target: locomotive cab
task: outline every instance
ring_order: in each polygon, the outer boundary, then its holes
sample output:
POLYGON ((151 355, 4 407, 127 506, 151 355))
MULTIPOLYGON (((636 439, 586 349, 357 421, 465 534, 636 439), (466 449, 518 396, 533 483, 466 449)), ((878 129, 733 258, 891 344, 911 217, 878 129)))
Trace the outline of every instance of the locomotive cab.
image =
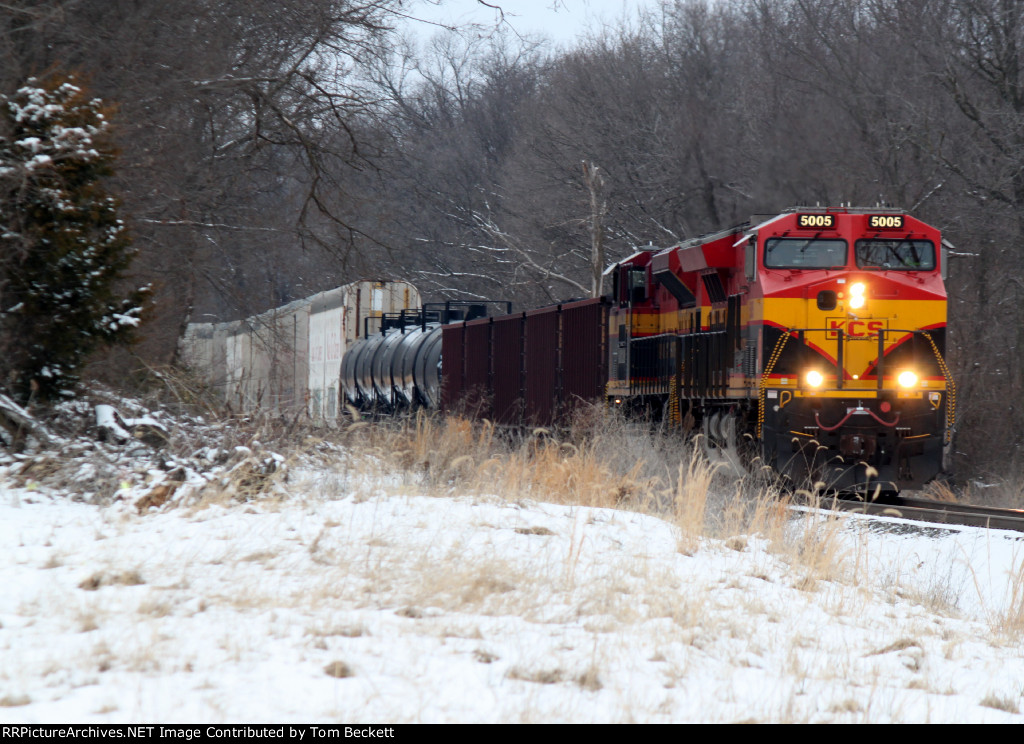
POLYGON ((955 412, 955 387, 945 360, 946 294, 943 279, 945 259, 939 231, 900 211, 889 209, 796 209, 652 252, 643 250, 609 269, 608 398, 662 410, 676 423, 700 429, 709 452, 728 464, 758 458, 792 484, 868 495, 919 487, 942 471, 949 451, 955 412))
POLYGON ((866 494, 919 487, 942 471, 953 427, 955 389, 945 361, 946 297, 941 268, 943 256, 939 231, 905 214, 891 210, 797 210, 756 227, 757 275, 752 287, 752 327, 760 328, 758 436, 768 463, 795 482, 823 483, 826 488, 866 494))

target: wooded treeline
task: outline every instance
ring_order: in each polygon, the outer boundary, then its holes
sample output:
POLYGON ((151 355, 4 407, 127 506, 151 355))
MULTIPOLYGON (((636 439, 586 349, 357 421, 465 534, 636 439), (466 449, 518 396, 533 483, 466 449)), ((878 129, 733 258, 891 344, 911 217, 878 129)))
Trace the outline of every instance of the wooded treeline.
POLYGON ((138 249, 132 279, 155 284, 155 301, 137 353, 150 364, 168 363, 183 322, 240 317, 360 277, 409 278, 431 299, 471 295, 531 305, 590 293, 592 244, 600 240, 610 262, 648 243, 664 245, 794 205, 897 205, 940 227, 957 249, 952 263, 949 352, 959 384, 959 447, 978 468, 1016 458, 1024 428, 1024 180, 1024 3, 1009 0, 666 0, 642 17, 585 39, 561 53, 506 28, 437 33, 429 44, 412 47, 390 29, 416 7, 401 0, 5 0, 0 6, 0 93, 12 93, 27 76, 57 69, 88 75, 92 93, 118 105, 116 189, 138 249))

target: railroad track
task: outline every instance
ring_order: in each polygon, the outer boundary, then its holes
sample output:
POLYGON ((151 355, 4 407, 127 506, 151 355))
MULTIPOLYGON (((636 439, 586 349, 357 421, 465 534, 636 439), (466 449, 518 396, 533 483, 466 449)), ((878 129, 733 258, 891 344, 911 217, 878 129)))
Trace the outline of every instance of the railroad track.
POLYGON ((887 516, 928 523, 971 526, 1024 532, 1024 510, 977 506, 916 498, 895 496, 872 502, 838 498, 822 498, 815 504, 805 500, 804 505, 835 509, 871 515, 887 516))

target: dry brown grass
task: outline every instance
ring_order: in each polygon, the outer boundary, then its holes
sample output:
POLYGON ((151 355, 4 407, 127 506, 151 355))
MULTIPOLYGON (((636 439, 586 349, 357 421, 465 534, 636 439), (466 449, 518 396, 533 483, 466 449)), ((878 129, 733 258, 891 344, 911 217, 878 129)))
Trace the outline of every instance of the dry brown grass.
POLYGON ((839 534, 842 524, 840 516, 834 512, 816 510, 806 512, 805 517, 791 529, 792 537, 784 543, 783 555, 788 558, 792 566, 798 569, 797 589, 813 590, 819 581, 830 581, 848 577, 847 549, 839 538, 839 534))
POLYGON ((1010 583, 1009 600, 1004 611, 996 615, 992 620, 992 626, 999 636, 1012 641, 1019 640, 1024 629, 1024 560, 1019 560, 1013 568, 1010 583))
POLYGON ((439 495, 455 492, 488 492, 510 500, 529 499, 588 506, 611 507, 649 503, 665 485, 665 479, 650 476, 650 453, 638 449, 633 457, 622 446, 631 437, 623 420, 616 420, 600 434, 573 428, 560 432, 539 428, 523 433, 500 430, 488 421, 476 422, 454 416, 444 417, 421 414, 403 424, 367 426, 362 422, 352 425, 360 429, 360 439, 347 439, 362 451, 383 458, 409 482, 414 482, 427 492, 439 495))
MULTIPOLYGON (((537 429, 523 433, 499 429, 489 422, 422 414, 405 421, 370 424, 357 420, 341 431, 350 467, 363 483, 398 479, 401 490, 437 495, 464 494, 495 495, 509 501, 532 500, 586 506, 636 510, 668 519, 679 528, 679 551, 692 555, 705 537, 720 538, 743 550, 749 535, 761 535, 773 550, 798 569, 800 589, 813 589, 820 580, 835 580, 847 573, 838 516, 810 511, 803 517, 794 516, 787 497, 768 481, 736 481, 707 462, 697 441, 685 439, 675 432, 665 432, 647 422, 629 421, 617 413, 596 407, 587 410, 572 427, 562 430, 537 429)), ((463 576, 471 590, 456 601, 472 604, 501 592, 463 576)), ((567 581, 573 583, 573 556, 570 551, 566 567, 567 581)))
POLYGON ((945 483, 930 486, 929 494, 934 493, 941 498, 945 491, 949 491, 957 502, 974 505, 1010 508, 1024 508, 1024 480, 1019 465, 1007 464, 1005 471, 999 475, 989 475, 969 480, 961 485, 953 486, 945 483))
POLYGON ((507 672, 506 676, 510 679, 525 681, 540 684, 556 684, 568 678, 567 672, 559 668, 547 669, 548 668, 530 669, 518 666, 514 666, 507 672))
POLYGON ((141 585, 146 583, 139 571, 135 570, 130 570, 126 571, 100 572, 93 573, 90 577, 80 582, 79 588, 88 591, 96 591, 102 586, 120 585, 127 586, 134 586, 141 585))
POLYGON ((690 556, 698 549, 700 539, 705 533, 706 515, 709 491, 713 481, 716 469, 703 458, 697 447, 692 447, 688 463, 679 465, 677 478, 671 500, 674 506, 674 520, 680 531, 679 551, 690 556))
POLYGON ((350 665, 343 661, 336 660, 329 663, 324 669, 324 673, 333 678, 345 678, 354 676, 355 672, 350 665))
POLYGON ((951 503, 955 503, 961 499, 948 480, 936 479, 926 485, 922 493, 924 498, 951 503))
POLYGON ((201 507, 232 501, 242 502, 265 498, 274 494, 275 486, 286 479, 290 464, 295 455, 287 460, 277 453, 269 452, 250 451, 246 448, 235 455, 226 470, 197 490, 189 501, 190 506, 201 507))
MULTIPOLYGON (((616 412, 594 407, 586 409, 569 428, 508 431, 486 421, 422 414, 396 421, 366 422, 355 413, 336 430, 310 431, 290 448, 284 441, 295 429, 267 419, 253 420, 231 435, 238 445, 221 464, 220 473, 186 502, 193 506, 258 499, 266 503, 296 488, 278 488, 294 471, 293 463, 329 465, 331 483, 316 483, 316 492, 359 501, 397 494, 496 496, 514 503, 527 500, 641 511, 670 520, 678 529, 678 550, 693 555, 706 537, 720 538, 736 550, 746 550, 750 536, 758 535, 800 569, 802 587, 811 589, 819 579, 837 577, 842 556, 835 538, 838 529, 834 518, 807 518, 805 527, 793 527, 793 516, 781 494, 760 482, 736 482, 722 475, 705 459, 697 442, 663 430, 649 422, 628 420, 616 412)), ((480 564, 442 572, 431 571, 427 560, 419 586, 393 592, 412 608, 424 606, 495 613, 511 611, 512 596, 518 597, 516 610, 528 616, 536 611, 531 594, 519 591, 532 580, 512 565, 489 559, 480 564)), ((631 599, 610 587, 603 595, 586 596, 587 613, 605 616, 611 624, 632 620, 631 599)), ((321 545, 327 526, 308 548, 315 561, 342 569, 350 557, 321 545)), ((552 568, 572 591, 581 545, 574 539, 562 565, 552 568)), ((663 612, 688 626, 697 623, 701 602, 677 602, 663 612)), ((519 527, 533 540, 550 533, 545 527, 519 527)), ((271 553, 242 555, 241 560, 262 563, 275 558, 271 553)), ((393 582, 385 560, 378 569, 382 588, 393 582)), ((94 576, 83 588, 118 582, 111 576, 94 576)), ((164 608, 155 603, 146 614, 161 616, 164 608)), ((366 556, 389 547, 384 541, 366 556)))
POLYGON ((1015 714, 1020 714, 1019 706, 1016 700, 1007 696, 1000 696, 994 693, 989 693, 980 701, 979 705, 1015 714))

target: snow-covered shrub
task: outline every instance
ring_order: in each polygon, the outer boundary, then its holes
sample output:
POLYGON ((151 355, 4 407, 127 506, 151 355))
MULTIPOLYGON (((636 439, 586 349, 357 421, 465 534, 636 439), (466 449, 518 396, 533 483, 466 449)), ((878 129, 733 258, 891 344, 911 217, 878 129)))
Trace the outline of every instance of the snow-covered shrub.
POLYGON ((101 181, 112 174, 117 152, 111 140, 111 108, 89 94, 74 77, 53 73, 42 79, 31 78, 12 95, 0 97, 0 384, 22 401, 32 397, 53 399, 69 387, 88 355, 100 345, 129 341, 140 319, 144 290, 121 294, 116 287, 132 257, 131 239, 118 213, 118 201, 105 191, 101 181))

